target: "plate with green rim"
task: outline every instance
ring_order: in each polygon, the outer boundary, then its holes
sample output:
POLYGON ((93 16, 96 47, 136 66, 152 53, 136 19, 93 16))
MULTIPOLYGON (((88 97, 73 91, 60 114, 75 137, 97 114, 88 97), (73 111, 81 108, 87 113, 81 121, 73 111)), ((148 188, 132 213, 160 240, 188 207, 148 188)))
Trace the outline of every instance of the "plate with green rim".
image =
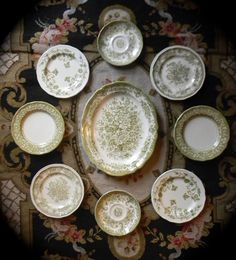
POLYGON ((165 172, 158 177, 154 183, 152 187, 151 194, 151 198, 152 204, 154 208, 158 215, 167 220, 174 223, 182 223, 187 222, 198 216, 204 207, 206 198, 205 189, 201 180, 193 173, 185 169, 172 169, 165 172))
POLYGON ((173 45, 175 46, 168 47, 159 52, 154 58, 151 64, 150 69, 150 76, 153 87, 157 90, 160 95, 171 100, 183 100, 188 98, 196 94, 201 88, 205 79, 205 66, 203 61, 199 54, 190 48, 183 46, 177 45, 173 45))
POLYGON ((143 38, 141 33, 137 26, 133 22, 123 20, 117 21, 118 20, 107 23, 100 31, 97 40, 97 48, 100 54, 104 60, 113 65, 118 66, 122 66, 130 64, 138 58, 142 50, 143 46, 143 38))
POLYGON ((227 147, 230 136, 230 130, 227 121, 220 111, 212 107, 203 105, 199 105, 190 108, 184 111, 179 117, 176 122, 174 127, 173 134, 174 141, 177 147, 182 154, 189 158, 193 160, 200 161, 205 161, 213 159, 221 154, 225 149, 227 147))
POLYGON ((50 104, 46 102, 40 101, 36 101, 27 103, 18 109, 14 115, 11 124, 11 132, 13 139, 18 146, 24 151, 28 153, 37 155, 44 154, 48 153, 55 149, 61 142, 63 138, 65 130, 65 125, 64 120, 59 110, 50 104))
POLYGON ((41 55, 38 61, 36 71, 37 79, 41 88, 50 95, 59 98, 69 98, 79 93, 86 85, 88 81, 89 77, 89 65, 87 60, 84 54, 78 49, 74 47, 67 45, 63 45, 62 44, 51 47, 41 55))
POLYGON ((46 216, 54 218, 60 218, 65 217, 73 213, 79 207, 82 202, 84 195, 84 185, 82 180, 79 174, 71 167, 64 164, 51 164, 46 166, 39 170, 33 178, 31 183, 30 190, 31 199, 36 209, 46 216))
POLYGON ((155 108, 147 96, 139 89, 133 86, 129 83, 120 81, 105 85, 96 91, 90 98, 85 106, 82 117, 81 128, 82 143, 85 151, 92 162, 101 170, 109 175, 120 176, 130 174, 141 168, 150 157, 154 150, 158 134, 158 126, 155 108))
POLYGON ((102 195, 97 202, 95 208, 95 218, 97 223, 102 230, 108 234, 114 236, 121 236, 126 235, 132 232, 136 228, 140 221, 141 217, 141 208, 139 202, 129 193, 125 191, 119 190, 112 190, 102 195))

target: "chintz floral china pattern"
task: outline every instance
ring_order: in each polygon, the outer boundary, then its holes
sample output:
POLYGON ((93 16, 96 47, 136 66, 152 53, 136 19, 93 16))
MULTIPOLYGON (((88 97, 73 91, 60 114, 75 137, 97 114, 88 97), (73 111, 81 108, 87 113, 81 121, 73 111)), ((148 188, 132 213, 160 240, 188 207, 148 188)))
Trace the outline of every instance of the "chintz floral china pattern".
POLYGON ((190 159, 200 161, 204 161, 213 159, 221 154, 226 148, 229 141, 230 136, 230 132, 228 123, 224 116, 219 111, 212 107, 208 106, 198 105, 200 106, 195 106, 188 109, 183 112, 176 121, 173 132, 173 136, 175 143, 177 147, 181 152, 183 154, 190 159), (184 130, 186 127, 187 123, 198 117, 203 117, 209 119, 214 123, 217 130, 218 135, 217 139, 212 146, 207 149, 201 150, 190 146, 186 141, 184 135, 184 130))
POLYGON ((82 126, 81 130, 83 145, 89 157, 98 167, 109 175, 120 176, 132 173, 141 167, 151 155, 155 146, 157 137, 158 125, 154 108, 148 98, 137 88, 126 82, 115 82, 102 87, 96 91, 87 103, 82 118, 82 126))
POLYGON ((58 147, 62 140, 64 135, 65 129, 65 125, 64 120, 61 114, 55 107, 50 104, 46 102, 40 101, 36 101, 27 103, 23 106, 18 109, 13 118, 11 124, 11 133, 14 140, 17 145, 24 151, 31 154, 36 154, 38 155, 48 153, 58 147), (52 118, 55 124, 55 133, 51 140, 49 140, 45 143, 37 144, 32 142, 25 137, 22 127, 23 123, 28 116, 34 113, 39 111, 45 113, 52 118))

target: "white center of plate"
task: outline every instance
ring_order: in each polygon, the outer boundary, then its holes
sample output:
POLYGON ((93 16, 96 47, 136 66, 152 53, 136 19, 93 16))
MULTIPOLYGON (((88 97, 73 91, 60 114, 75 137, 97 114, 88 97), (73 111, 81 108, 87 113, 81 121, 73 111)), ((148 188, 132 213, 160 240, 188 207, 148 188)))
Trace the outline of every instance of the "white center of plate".
POLYGON ((112 49, 115 51, 113 52, 120 53, 124 53, 129 47, 129 42, 126 36, 127 35, 116 35, 111 39, 112 49))
POLYGON ((110 215, 112 219, 116 221, 120 221, 126 218, 127 214, 127 208, 120 204, 114 204, 116 205, 112 205, 110 209, 110 215))
POLYGON ((39 145, 44 145, 51 141, 53 138, 55 134, 56 130, 56 125, 53 119, 48 113, 41 111, 35 111, 37 112, 33 112, 26 116, 23 123, 22 128, 23 133, 25 138, 30 142, 39 145))
POLYGON ((204 116, 197 116, 192 119, 185 125, 184 132, 184 138, 186 143, 192 148, 197 150, 204 151, 212 148, 217 146, 219 142, 219 131, 217 125, 214 120, 213 121, 210 117, 204 116))

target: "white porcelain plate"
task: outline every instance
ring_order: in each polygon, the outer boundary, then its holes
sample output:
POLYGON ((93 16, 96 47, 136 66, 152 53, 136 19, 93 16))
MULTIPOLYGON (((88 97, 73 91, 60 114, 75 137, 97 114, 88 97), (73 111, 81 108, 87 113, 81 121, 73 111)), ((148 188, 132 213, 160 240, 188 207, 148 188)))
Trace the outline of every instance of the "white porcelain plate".
POLYGON ((167 47, 157 54, 151 64, 150 71, 150 76, 152 84, 159 94, 169 99, 174 100, 183 100, 192 96, 198 92, 202 86, 205 78, 205 67, 203 62, 200 56, 196 52, 191 49, 187 47, 175 45, 176 46, 167 47))
POLYGON ((171 222, 178 223, 183 223, 191 220, 197 216, 202 210, 204 206, 206 200, 204 187, 200 179, 193 173, 187 170, 183 169, 172 169, 167 171, 158 177, 154 183, 151 192, 151 199, 153 206, 159 216, 171 222))
POLYGON ((135 24, 129 21, 112 21, 103 27, 99 33, 97 40, 97 46, 98 50, 103 58, 105 60, 111 64, 118 66, 128 65, 138 58, 142 50, 143 46, 143 40, 142 35, 140 31, 135 24))
POLYGON ((124 191, 115 190, 106 193, 101 196, 97 203, 95 207, 95 218, 99 226, 102 230, 110 235, 117 236, 122 236, 127 234, 133 231, 137 226, 140 220, 141 216, 141 209, 138 201, 130 194, 124 191))
POLYGON ((52 164, 43 168, 37 172, 32 181, 30 188, 30 193, 32 201, 37 210, 49 217, 58 218, 66 217, 74 212, 80 205, 83 199, 84 193, 84 186, 81 178, 79 174, 72 168, 66 165, 62 164, 52 164))
POLYGON ((201 106, 195 106, 188 109, 183 112, 176 121, 173 133, 173 137, 176 145, 182 154, 191 159, 199 161, 204 161, 212 159, 220 155, 224 151, 227 146, 230 137, 230 133, 229 126, 226 119, 219 111, 212 107, 200 105, 201 106))
POLYGON ((23 106, 18 109, 13 118, 11 124, 11 133, 14 140, 17 145, 24 151, 31 154, 43 154, 48 153, 55 149, 59 145, 62 140, 64 135, 65 127, 64 120, 61 114, 55 107, 48 103, 41 101, 36 101, 27 103, 23 106))
POLYGON ((37 76, 38 81, 42 89, 48 93, 48 94, 58 98, 68 98, 73 96, 77 94, 84 88, 88 81, 89 77, 89 67, 88 62, 86 58, 82 52, 75 48, 71 46, 67 45, 57 45, 50 48, 42 54, 38 61, 36 70, 37 76))
POLYGON ((126 82, 114 82, 103 87, 96 91, 86 104, 82 117, 82 126, 81 130, 83 147, 92 162, 100 169, 110 175, 116 176, 120 176, 132 173, 143 166, 143 165, 151 155, 155 147, 157 136, 158 127, 155 109, 148 97, 144 95, 142 91, 126 82))

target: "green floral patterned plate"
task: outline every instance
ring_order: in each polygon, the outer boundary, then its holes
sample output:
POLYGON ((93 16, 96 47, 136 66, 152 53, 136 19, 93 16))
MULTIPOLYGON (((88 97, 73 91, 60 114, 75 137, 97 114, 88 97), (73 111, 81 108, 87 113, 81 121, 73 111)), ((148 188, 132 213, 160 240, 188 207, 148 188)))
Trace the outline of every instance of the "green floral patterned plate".
POLYGON ((142 35, 140 31, 135 24, 129 21, 112 21, 104 26, 99 33, 97 40, 97 47, 99 52, 103 58, 105 60, 112 65, 121 66, 127 65, 131 63, 137 59, 141 52, 143 47, 143 40, 142 35))
POLYGON ((73 96, 77 94, 84 88, 88 81, 89 77, 89 65, 87 60, 83 53, 77 49, 71 46, 67 45, 57 45, 50 48, 42 54, 38 61, 36 70, 37 76, 38 81, 42 89, 48 93, 48 94, 58 98, 68 98, 73 96))
POLYGON ((63 138, 65 129, 64 120, 61 114, 55 107, 48 103, 41 101, 33 101, 35 102, 30 102, 19 108, 15 114, 12 120, 11 127, 11 133, 14 140, 17 145, 24 151, 28 153, 38 155, 48 153, 55 149, 61 142, 63 138))
POLYGON ((105 232, 110 235, 115 236, 122 236, 127 234, 131 232, 136 228, 139 223, 141 216, 141 209, 138 201, 130 194, 124 191, 118 190, 114 190, 103 194, 97 202, 95 208, 95 218, 100 228, 105 232))
POLYGON ((202 210, 204 206, 206 198, 205 194, 205 190, 203 185, 200 179, 193 173, 187 170, 183 169, 172 169, 165 172, 157 178, 153 185, 151 192, 151 200, 154 208, 158 215, 167 220, 171 222, 178 223, 182 223, 187 222, 191 220, 197 216, 202 210))
POLYGON ((157 54, 151 64, 150 71, 150 76, 152 84, 159 93, 162 96, 172 100, 183 100, 188 98, 192 96, 198 92, 202 86, 205 78, 205 67, 203 62, 200 56, 196 52, 191 49, 187 47, 175 45, 176 46, 167 47, 157 54))
POLYGON ((82 117, 82 126, 81 128, 82 142, 84 148, 91 161, 100 169, 110 175, 119 176, 130 174, 141 168, 151 155, 155 147, 157 137, 158 127, 156 116, 155 108, 146 95, 139 89, 126 82, 115 82, 102 87, 96 91, 86 104, 82 117))
POLYGON ((39 170, 36 174, 33 179, 30 187, 30 191, 31 199, 36 209, 48 217, 59 218, 65 217, 73 213, 80 205, 83 199, 84 195, 84 187, 83 182, 79 174, 72 168, 66 165, 62 164, 51 164, 39 170))
POLYGON ((201 105, 192 107, 186 110, 180 115, 175 124, 173 133, 173 137, 176 145, 182 154, 189 158, 193 160, 202 161, 210 160, 220 155, 224 151, 227 146, 230 136, 230 132, 229 127, 227 121, 223 115, 219 111, 212 107, 208 106, 201 105))

